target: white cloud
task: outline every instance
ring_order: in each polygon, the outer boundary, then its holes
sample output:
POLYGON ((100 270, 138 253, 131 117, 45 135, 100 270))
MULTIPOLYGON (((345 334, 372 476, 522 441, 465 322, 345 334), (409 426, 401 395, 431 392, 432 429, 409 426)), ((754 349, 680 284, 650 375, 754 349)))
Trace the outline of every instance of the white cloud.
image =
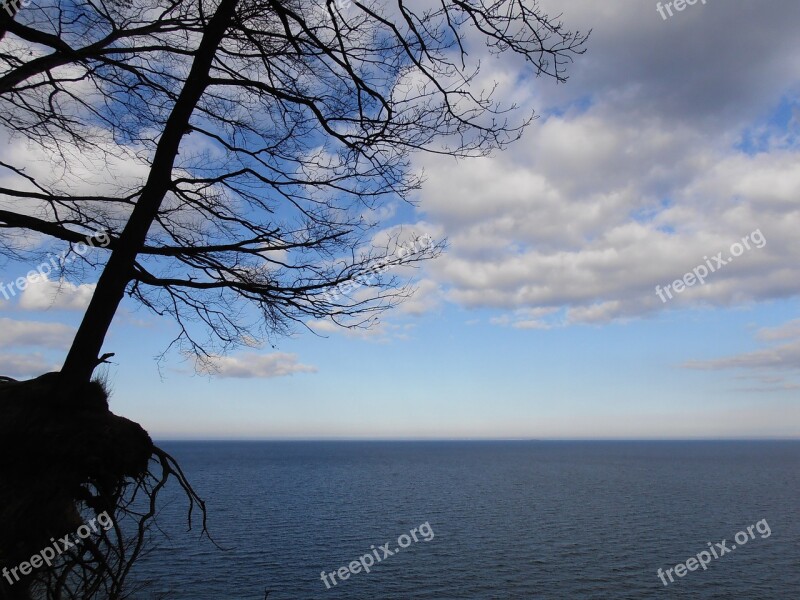
POLYGON ((29 321, 20 321, 8 318, 0 318, 0 347, 36 346, 57 349, 66 349, 71 342, 75 332, 73 328, 63 324, 29 321))
POLYGON ((414 285, 414 291, 412 295, 401 303, 398 308, 399 312, 409 315, 419 316, 434 310, 441 305, 442 299, 442 291, 440 285, 435 281, 428 279, 423 279, 414 285))
MULTIPOLYGON (((414 323, 405 322, 391 322, 374 318, 367 326, 355 326, 356 321, 352 321, 353 326, 340 325, 329 319, 307 321, 306 325, 315 333, 324 336, 337 335, 383 344, 398 340, 402 341, 410 339, 412 331, 418 326, 414 323)), ((416 314, 412 312, 407 314, 416 314)))
POLYGON ((539 308, 533 308, 519 309, 510 314, 507 313, 490 319, 491 324, 503 326, 510 326, 517 329, 550 329, 556 326, 563 324, 553 318, 558 309, 553 307, 539 308))
POLYGON ((97 284, 81 284, 77 285, 63 280, 59 281, 52 281, 45 277, 37 275, 37 276, 27 278, 27 286, 20 296, 19 307, 25 310, 45 310, 50 309, 83 310, 88 306, 97 284))
MULTIPOLYGON (((594 27, 588 53, 575 61, 570 82, 557 88, 539 79, 530 100, 545 117, 532 125, 521 142, 492 157, 460 161, 420 154, 416 160, 429 176, 420 195, 420 210, 431 227, 439 227, 450 243, 442 258, 426 266, 425 279, 440 285, 449 301, 468 307, 507 311, 508 325, 535 328, 557 324, 598 323, 644 316, 660 311, 699 306, 729 306, 800 295, 800 224, 800 149, 783 126, 760 126, 785 101, 800 107, 800 40, 785 19, 800 8, 775 4, 755 10, 730 3, 705 6, 664 23, 651 5, 629 6, 624 12, 597 2, 561 1, 544 9, 562 13, 568 27, 594 27), (768 241, 765 247, 749 251, 665 304, 655 294, 655 286, 670 284, 718 252, 728 253, 731 245, 758 228, 768 241), (730 36, 730 22, 775 22, 777 30, 749 28, 742 40, 730 36), (562 313, 562 320, 521 319, 518 310, 552 308, 562 313), (756 127, 766 137, 757 152, 739 145, 756 127)), ((519 76, 518 87, 531 87, 531 79, 519 76)))
POLYGON ((751 380, 756 384, 741 391, 778 391, 791 390, 800 388, 800 351, 800 320, 792 320, 778 327, 763 328, 756 332, 756 339, 772 344, 771 346, 731 356, 713 359, 688 361, 682 365, 684 368, 709 371, 724 370, 732 370, 742 372, 736 379, 751 380))
POLYGON ((22 355, 3 353, 0 356, 0 375, 17 379, 21 379, 38 376, 44 373, 58 371, 61 367, 48 361, 41 355, 37 353, 26 355, 22 355))
POLYGON ((571 308, 567 311, 567 321, 573 323, 603 323, 608 322, 621 315, 624 314, 624 304, 618 300, 614 300, 596 304, 589 306, 582 306, 571 308))
POLYGON ((743 369, 756 370, 765 369, 772 370, 777 369, 781 370, 785 369, 800 372, 800 339, 789 343, 723 358, 701 361, 690 361, 684 365, 688 368, 708 370, 731 369, 743 369))
POLYGON ((352 338, 383 343, 390 341, 393 333, 401 327, 393 325, 384 321, 374 320, 363 326, 357 326, 354 321, 352 326, 340 325, 329 319, 321 319, 319 320, 311 320, 305 323, 312 331, 322 336, 337 335, 341 335, 352 338))
POLYGON ((794 338, 800 339, 800 319, 795 319, 780 326, 771 328, 763 328, 758 331, 757 336, 758 339, 767 341, 793 339, 794 338))
MULTIPOLYGON (((533 173, 527 186, 522 175, 510 183, 505 198, 498 198, 507 179, 504 169, 520 170, 500 159, 493 159, 494 169, 439 169, 431 178, 422 204, 445 223, 451 249, 429 269, 434 279, 450 287, 450 298, 464 305, 513 308, 549 305, 584 309, 597 305, 624 307, 623 316, 635 316, 679 304, 728 304, 797 294, 800 289, 800 266, 785 257, 800 254, 800 244, 794 232, 800 227, 800 212, 790 198, 800 196, 800 181, 789 164, 799 157, 782 152, 766 157, 719 157, 717 166, 684 175, 683 185, 675 184, 660 197, 654 190, 663 185, 660 172, 649 178, 644 164, 630 170, 644 174, 636 181, 596 183, 595 192, 574 192, 561 185, 559 172, 548 171, 548 185, 536 183, 541 178, 533 173), (758 228, 768 240, 767 247, 751 250, 664 308, 655 300, 654 287, 674 281, 718 251, 728 252, 731 245, 758 228), (746 180, 761 177, 774 181, 770 194, 746 192, 746 180), (463 183, 455 198, 469 195, 469 201, 442 202, 444 188, 457 179, 463 183)), ((611 154, 625 156, 622 146, 611 154)))
POLYGON ((299 363, 297 355, 278 352, 269 354, 246 353, 236 356, 221 356, 213 357, 203 366, 202 371, 220 378, 271 378, 291 375, 295 373, 313 373, 317 371, 316 367, 299 363))

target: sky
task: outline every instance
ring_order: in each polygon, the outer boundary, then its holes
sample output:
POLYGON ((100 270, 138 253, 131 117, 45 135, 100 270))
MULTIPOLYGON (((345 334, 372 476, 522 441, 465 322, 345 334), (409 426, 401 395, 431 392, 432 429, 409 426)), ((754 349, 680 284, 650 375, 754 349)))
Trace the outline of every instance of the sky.
MULTIPOLYGON (((139 422, 156 438, 337 439, 501 438, 530 439, 800 438, 800 112, 800 4, 792 1, 737 2, 706 0, 669 13, 650 1, 553 0, 541 4, 571 29, 592 30, 587 52, 569 67, 567 84, 531 77, 524 64, 505 56, 483 62, 482 79, 497 83, 501 99, 535 109, 539 116, 519 141, 495 156, 464 161, 417 154, 413 167, 425 172, 426 180, 413 205, 391 203, 382 208, 385 224, 448 241, 441 257, 398 275, 413 278, 418 292, 369 331, 340 330, 325 322, 307 323, 316 333, 298 329, 293 335, 219 359, 215 375, 196 373, 192 363, 173 353, 157 361, 176 333, 175 325, 131 303, 123 304, 103 349, 117 353, 107 368, 113 411, 139 422)), ((93 281, 36 281, 6 299, 0 294, 0 373, 23 379, 59 368, 93 288, 93 281)), ((8 286, 36 265, 7 262, 0 266, 0 281, 8 286)), ((0 155, 14 152, 19 140, 5 140, 0 155)))

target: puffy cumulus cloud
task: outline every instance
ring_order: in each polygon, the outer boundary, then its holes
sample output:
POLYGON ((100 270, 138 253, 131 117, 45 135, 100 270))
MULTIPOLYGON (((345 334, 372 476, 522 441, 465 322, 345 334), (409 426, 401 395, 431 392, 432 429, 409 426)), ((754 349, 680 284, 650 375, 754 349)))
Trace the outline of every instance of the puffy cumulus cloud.
POLYGON ((376 225, 387 222, 395 216, 399 205, 395 202, 391 202, 389 203, 380 205, 376 207, 367 208, 362 211, 361 219, 370 224, 376 225))
POLYGON ((57 281, 50 280, 45 276, 37 275, 27 277, 27 284, 19 299, 19 307, 25 310, 45 310, 49 309, 82 310, 88 306, 97 284, 81 284, 77 285, 63 280, 57 281))
POLYGON ((312 373, 317 372, 316 367, 299 363, 296 354, 278 352, 269 354, 245 353, 235 356, 215 356, 205 360, 200 371, 221 378, 270 378, 286 376, 298 373, 312 373))
POLYGON ((32 321, 23 321, 6 318, 0 318, 0 347, 7 347, 12 348, 30 346, 57 349, 66 349, 71 342, 75 332, 73 328, 63 324, 32 321))
POLYGON ((60 366, 45 359, 42 355, 37 353, 25 355, 12 354, 6 353, 0 353, 0 372, 3 376, 20 379, 34 377, 41 375, 44 373, 58 371, 60 366))
MULTIPOLYGON (((0 159, 26 165, 26 173, 47 185, 68 184, 71 193, 76 196, 115 195, 142 185, 148 176, 147 162, 140 155, 145 148, 140 145, 127 146, 117 143, 112 132, 99 127, 92 129, 93 143, 80 148, 80 152, 64 153, 55 148, 46 148, 30 143, 22 137, 15 137, 5 140, 6 144, 0 144, 0 159)), ((17 178, 9 171, 0 174, 2 184, 14 182, 14 187, 19 187, 24 180, 17 178)), ((19 211, 19 200, 4 201, 3 205, 13 205, 19 211)), ((152 130, 151 134, 155 138, 161 133, 152 130)))
MULTIPOLYGON (((446 235, 450 245, 443 256, 426 267, 425 278, 442 286, 446 299, 464 306, 497 308, 508 313, 495 324, 534 328, 635 318, 659 311, 692 306, 724 306, 798 295, 800 287, 800 239, 800 146, 792 141, 791 122, 769 117, 782 106, 800 106, 800 40, 785 19, 800 15, 800 6, 768 5, 747 8, 730 4, 698 5, 663 22, 650 4, 619 10, 607 3, 573 1, 543 4, 551 13, 557 8, 570 28, 594 27, 587 54, 576 59, 569 83, 555 88, 542 79, 530 96, 545 117, 532 124, 521 141, 492 157, 461 161, 435 156, 418 156, 417 163, 428 175, 418 201, 423 218, 446 235), (747 250, 705 279, 662 302, 654 291, 677 280, 718 253, 730 259, 732 246, 757 230, 767 242, 747 250), (747 134, 767 123, 757 149, 746 141, 747 134), (553 309, 546 317, 526 317, 524 310, 553 309), (742 38, 731 35, 732 24, 745 31, 742 38)), ((518 86, 531 86, 531 79, 519 76, 518 86)))
MULTIPOLYGON (((142 146, 119 145, 110 131, 97 128, 92 131, 97 137, 92 144, 86 145, 74 152, 63 152, 56 148, 44 148, 29 143, 21 137, 11 137, 0 143, 0 161, 12 164, 25 166, 25 175, 34 178, 44 187, 55 186, 60 189, 69 189, 69 193, 77 197, 105 195, 112 197, 126 196, 146 181, 149 170, 141 155, 147 155, 142 146)), ((52 215, 52 207, 43 201, 5 196, 0 199, 0 208, 34 216, 52 215)), ((39 190, 29 181, 7 169, 0 171, 0 186, 34 192, 39 190)), ((126 206, 108 206, 102 211, 107 222, 122 226, 129 215, 130 208, 126 206)), ((29 245, 37 245, 47 238, 36 235, 30 237, 29 245)), ((60 217, 68 218, 69 212, 61 212, 60 217)))
POLYGON ((420 220, 413 223, 399 223, 376 231, 369 241, 361 250, 365 254, 378 250, 385 250, 387 254, 398 257, 416 253, 436 245, 442 235, 442 227, 420 220))
POLYGON ((305 324, 313 330, 313 331, 322 335, 336 333, 343 329, 343 327, 332 321, 327 319, 320 319, 318 320, 310 320, 305 324))
POLYGON ((596 304, 589 306, 583 306, 567 309, 567 323, 604 323, 625 314, 625 306, 623 302, 616 300, 596 304))
POLYGON ((413 293, 400 304, 398 308, 399 312, 406 315, 419 316, 436 309, 441 305, 443 296, 441 286, 435 281, 428 279, 424 279, 415 284, 413 293))

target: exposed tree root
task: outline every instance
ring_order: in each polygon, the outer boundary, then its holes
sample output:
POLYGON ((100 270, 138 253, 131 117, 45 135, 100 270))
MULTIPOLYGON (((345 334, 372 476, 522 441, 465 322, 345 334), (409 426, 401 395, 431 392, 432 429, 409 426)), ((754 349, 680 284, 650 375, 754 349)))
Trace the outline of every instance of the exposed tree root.
POLYGON ((193 509, 199 508, 202 518, 202 532, 206 533, 206 506, 192 488, 174 458, 155 446, 140 425, 109 412, 105 389, 97 382, 82 385, 66 384, 58 373, 52 373, 24 382, 0 378, 0 570, 0 600, 123 599, 131 596, 125 582, 134 564, 146 549, 149 530, 157 514, 158 495, 173 478, 188 498, 188 522, 191 529, 193 509), (43 557, 55 554, 54 558, 27 573, 18 567, 37 555, 43 557))

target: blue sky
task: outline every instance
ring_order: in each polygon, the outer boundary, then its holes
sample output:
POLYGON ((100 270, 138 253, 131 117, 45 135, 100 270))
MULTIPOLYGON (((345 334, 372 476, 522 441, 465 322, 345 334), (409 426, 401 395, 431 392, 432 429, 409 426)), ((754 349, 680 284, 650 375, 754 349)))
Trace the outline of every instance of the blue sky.
MULTIPOLYGON (((141 422, 156 438, 645 438, 796 437, 800 434, 800 235, 800 41, 796 33, 800 5, 790 2, 696 4, 664 21, 650 2, 618 4, 573 0, 543 3, 547 10, 561 12, 569 28, 594 29, 587 54, 577 59, 564 86, 524 76, 524 66, 507 59, 486 59, 481 81, 498 81, 501 97, 535 109, 541 116, 519 142, 497 156, 464 162, 418 155, 413 168, 426 170, 427 179, 414 207, 387 205, 385 225, 449 240, 445 254, 418 270, 398 270, 397 275, 415 280, 418 293, 369 332, 338 331, 327 323, 308 323, 324 337, 298 329, 294 336, 221 359, 216 376, 200 375, 176 353, 155 362, 175 334, 174 324, 127 303, 116 320, 104 350, 116 352, 110 375, 113 411, 141 422), (721 252, 728 259, 732 245, 757 231, 764 240, 665 303, 655 293, 721 252)), ((0 357, 4 374, 25 378, 59 366, 97 275, 88 272, 82 280, 37 282, 0 305, 0 357)), ((8 283, 36 265, 3 264, 0 281, 8 283)), ((9 138, 1 153, 20 151, 9 138)))

